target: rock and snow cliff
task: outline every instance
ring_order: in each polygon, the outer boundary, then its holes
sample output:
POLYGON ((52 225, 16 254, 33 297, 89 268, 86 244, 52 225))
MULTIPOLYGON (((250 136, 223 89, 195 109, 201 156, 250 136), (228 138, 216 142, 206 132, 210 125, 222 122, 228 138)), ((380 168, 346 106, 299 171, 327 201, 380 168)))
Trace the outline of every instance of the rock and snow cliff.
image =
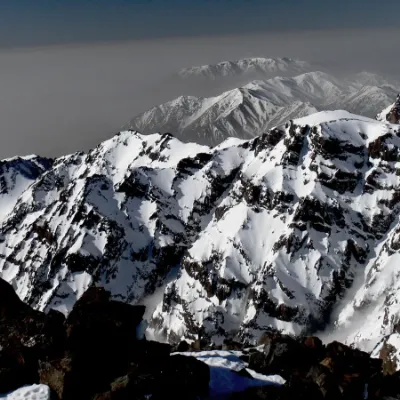
POLYGON ((376 118, 380 121, 387 121, 391 123, 398 124, 400 123, 400 94, 398 94, 395 102, 378 114, 376 118))
POLYGON ((57 159, 26 188, 0 226, 0 276, 12 283, 21 298, 38 309, 55 308, 67 313, 86 288, 93 284, 105 286, 118 299, 146 305, 149 334, 175 342, 183 337, 220 343, 224 338, 237 336, 248 342, 256 342, 262 333, 272 327, 295 334, 315 332, 336 321, 335 326, 348 332, 346 340, 371 350, 385 336, 397 331, 399 316, 397 286, 398 227, 400 195, 400 126, 354 115, 344 111, 323 112, 288 122, 250 141, 231 139, 214 148, 181 142, 168 134, 143 135, 132 131, 124 131, 87 153, 77 153, 57 159), (358 318, 366 313, 369 318, 358 318))

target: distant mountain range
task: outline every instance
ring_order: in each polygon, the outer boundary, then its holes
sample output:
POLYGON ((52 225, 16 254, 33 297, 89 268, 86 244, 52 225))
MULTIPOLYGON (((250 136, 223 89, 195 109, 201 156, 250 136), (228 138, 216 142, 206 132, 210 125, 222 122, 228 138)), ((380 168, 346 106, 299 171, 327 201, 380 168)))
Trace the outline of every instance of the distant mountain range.
POLYGON ((178 74, 181 78, 190 79, 202 77, 213 80, 226 77, 241 76, 259 74, 265 76, 269 74, 285 74, 294 75, 309 71, 312 69, 311 65, 304 61, 291 58, 246 58, 235 61, 225 61, 215 64, 211 64, 186 68, 180 70, 178 74))
POLYGON ((185 69, 180 72, 180 76, 187 80, 200 77, 212 81, 234 76, 247 76, 275 74, 296 75, 284 77, 280 76, 263 80, 254 80, 239 88, 234 88, 214 97, 182 96, 155 107, 133 118, 124 128, 139 131, 146 134, 156 132, 172 132, 181 140, 188 142, 192 141, 207 145, 216 145, 229 137, 248 139, 258 136, 274 126, 280 125, 289 119, 298 118, 322 110, 345 109, 353 113, 373 117, 392 102, 400 88, 400 84, 388 81, 379 75, 363 72, 346 78, 338 79, 326 73, 318 71, 305 72, 313 67, 308 63, 287 58, 271 59, 253 58, 185 69))

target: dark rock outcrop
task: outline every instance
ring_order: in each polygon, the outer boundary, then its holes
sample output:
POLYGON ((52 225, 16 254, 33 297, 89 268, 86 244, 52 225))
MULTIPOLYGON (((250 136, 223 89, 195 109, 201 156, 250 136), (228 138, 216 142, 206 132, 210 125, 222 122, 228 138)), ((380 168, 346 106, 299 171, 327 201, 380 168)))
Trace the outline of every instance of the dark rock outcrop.
POLYGON ((400 394, 400 390, 397 386, 398 380, 397 373, 385 376, 382 366, 382 360, 371 358, 369 354, 349 347, 338 342, 332 342, 325 347, 318 338, 310 337, 294 339, 294 338, 276 333, 269 333, 263 336, 264 351, 250 354, 249 361, 249 367, 265 374, 278 374, 286 378, 286 383, 279 387, 270 386, 259 388, 251 388, 242 393, 232 395, 232 399, 260 400, 264 399, 273 400, 311 399, 320 400, 347 400, 382 399, 386 396, 397 398, 400 394))
POLYGON ((45 360, 62 354, 65 342, 64 317, 61 313, 53 310, 47 314, 36 311, 21 301, 10 284, 0 278, 0 393, 8 392, 27 384, 38 382, 38 365, 39 359, 45 360))
POLYGON ((266 375, 280 375, 286 379, 293 375, 296 375, 309 369, 312 364, 317 362, 321 356, 323 346, 317 338, 311 338, 301 341, 295 339, 289 336, 273 332, 265 334, 262 340, 264 344, 263 352, 250 354, 249 361, 249 368, 266 375))
POLYGON ((102 288, 90 287, 77 302, 67 319, 59 312, 51 311, 47 314, 35 310, 21 301, 8 283, 0 278, 0 393, 9 392, 27 384, 42 383, 49 386, 54 399, 64 400, 81 399, 147 399, 150 394, 154 400, 169 397, 180 399, 196 399, 207 394, 210 376, 209 366, 192 357, 180 356, 171 356, 171 345, 141 339, 138 334, 145 308, 111 300, 111 294, 102 288))
MULTIPOLYGON (((61 314, 53 311, 47 314, 32 309, 20 301, 9 284, 0 279, 0 344, 0 392, 8 392, 27 384, 40 383, 48 385, 55 400, 161 400, 167 398, 182 400, 194 400, 205 399, 209 394, 210 370, 205 363, 189 355, 171 355, 172 345, 144 340, 137 335, 145 308, 112 300, 109 292, 101 288, 92 287, 79 299, 66 320, 61 314)), ((279 375, 286 379, 286 384, 251 388, 243 392, 232 394, 231 400, 290 400, 294 399, 331 400, 375 400, 389 398, 400 398, 400 374, 385 367, 382 360, 372 358, 368 354, 335 341, 325 346, 318 338, 313 336, 295 338, 269 330, 261 337, 262 352, 257 348, 244 349, 242 343, 226 339, 220 349, 227 351, 241 351, 243 360, 248 363, 248 368, 266 375, 279 375)), ((182 342, 174 349, 183 352, 202 348, 200 340, 193 343, 182 342)), ((240 378, 252 379, 252 374, 245 368, 236 372, 240 378)))

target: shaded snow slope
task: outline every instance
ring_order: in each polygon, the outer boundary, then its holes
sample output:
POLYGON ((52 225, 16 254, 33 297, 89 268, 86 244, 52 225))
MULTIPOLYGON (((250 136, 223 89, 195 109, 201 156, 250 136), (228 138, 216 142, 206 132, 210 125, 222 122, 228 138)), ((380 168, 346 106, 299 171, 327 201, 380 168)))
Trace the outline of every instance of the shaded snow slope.
POLYGON ((348 328, 345 322, 367 304, 379 323, 370 324, 365 318, 366 329, 349 336, 352 341, 369 340, 372 345, 396 329, 398 318, 396 268, 400 181, 399 126, 340 111, 328 111, 291 121, 250 141, 230 140, 215 148, 181 142, 170 135, 142 135, 136 132, 124 131, 87 153, 78 153, 57 159, 49 170, 42 174, 25 191, 0 229, 0 271, 2 277, 13 284, 21 298, 39 309, 55 308, 67 313, 80 295, 92 284, 104 285, 117 299, 147 304, 148 332, 155 337, 177 342, 184 337, 190 340, 199 338, 219 344, 228 336, 254 343, 267 328, 274 328, 293 334, 314 332, 324 328, 335 313, 339 316, 336 325, 348 328), (343 298, 349 308, 336 312, 343 298))
POLYGON ((4 160, 0 160, 0 223, 5 218, 8 213, 12 211, 19 197, 29 185, 35 181, 42 173, 51 167, 52 163, 50 159, 34 156, 29 156, 25 157, 16 157, 4 160))

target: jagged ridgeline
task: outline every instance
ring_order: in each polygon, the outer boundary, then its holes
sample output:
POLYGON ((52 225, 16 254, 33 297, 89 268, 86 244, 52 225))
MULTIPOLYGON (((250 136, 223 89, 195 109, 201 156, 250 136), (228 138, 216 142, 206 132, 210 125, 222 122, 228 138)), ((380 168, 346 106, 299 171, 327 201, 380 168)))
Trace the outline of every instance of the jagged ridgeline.
MULTIPOLYGON (((145 136, 133 131, 122 132, 87 153, 77 153, 57 159, 36 177, 24 181, 24 189, 20 197, 2 194, 12 211, 3 220, 0 233, 0 275, 12 284, 22 299, 39 310, 54 308, 68 314, 77 299, 90 285, 103 285, 117 299, 148 306, 145 317, 149 323, 148 333, 176 342, 183 338, 219 343, 229 336, 255 343, 266 329, 275 328, 291 334, 311 333, 327 327, 336 306, 345 298, 347 307, 338 316, 339 325, 361 309, 370 308, 362 322, 345 339, 373 348, 382 337, 393 332, 400 314, 396 305, 398 280, 387 277, 388 264, 394 277, 399 248, 400 156, 399 126, 358 116, 342 111, 324 112, 289 122, 249 141, 231 139, 214 148, 180 142, 169 134, 145 136)), ((8 181, 7 193, 14 193, 13 181, 8 181)))

